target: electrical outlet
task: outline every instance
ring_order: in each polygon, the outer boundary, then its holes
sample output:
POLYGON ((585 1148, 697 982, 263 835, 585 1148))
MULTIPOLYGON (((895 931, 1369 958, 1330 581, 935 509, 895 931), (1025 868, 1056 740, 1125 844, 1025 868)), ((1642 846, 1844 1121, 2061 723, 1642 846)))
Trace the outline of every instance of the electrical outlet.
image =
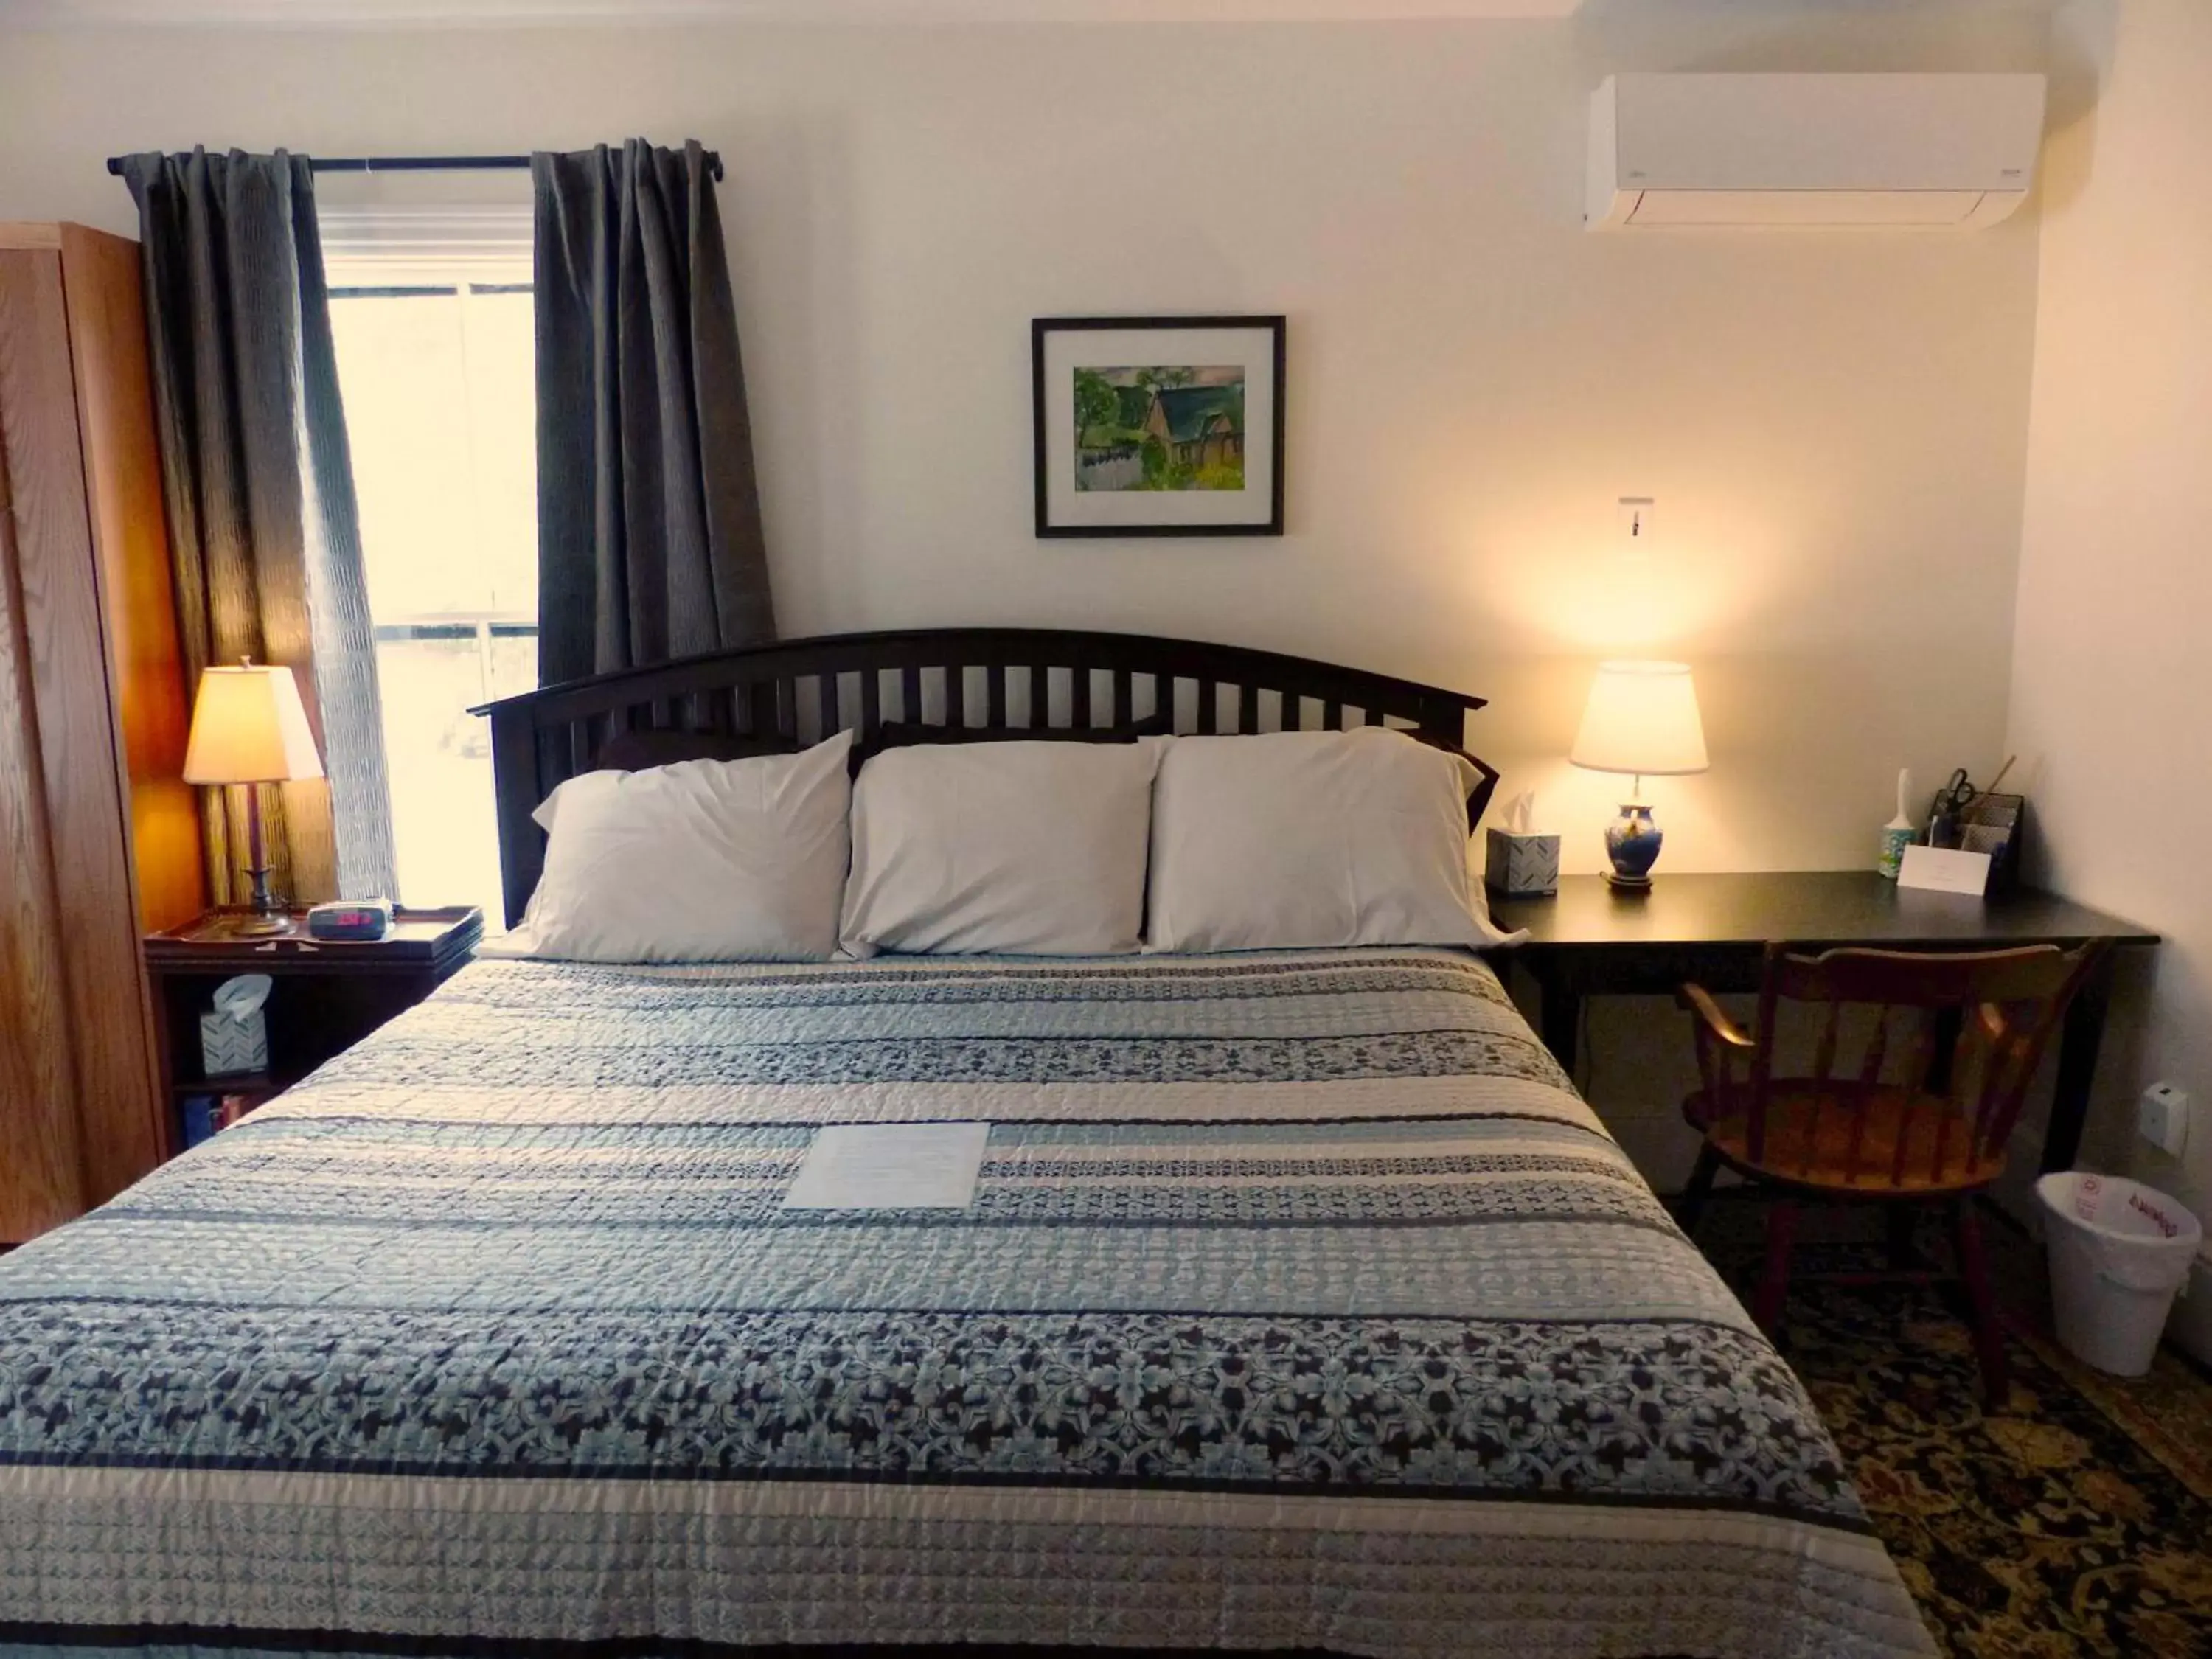
POLYGON ((2137 1112, 2137 1130, 2142 1138, 2173 1157, 2180 1157, 2187 1141, 2190 1099, 2186 1093, 2172 1084, 2161 1082, 2148 1086, 2139 1099, 2137 1112))
POLYGON ((1624 496, 1618 499, 1618 533, 1622 551, 1649 552, 1654 544, 1656 501, 1651 497, 1624 496))

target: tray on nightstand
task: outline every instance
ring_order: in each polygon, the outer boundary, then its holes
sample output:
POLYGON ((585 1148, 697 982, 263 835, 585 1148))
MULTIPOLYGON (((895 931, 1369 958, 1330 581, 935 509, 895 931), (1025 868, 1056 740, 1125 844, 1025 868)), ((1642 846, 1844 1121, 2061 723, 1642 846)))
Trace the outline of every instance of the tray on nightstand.
POLYGON ((371 941, 316 940, 307 934, 304 909, 292 912, 294 932, 276 935, 249 934, 240 930, 252 914, 240 908, 210 910, 189 923, 144 938, 148 962, 166 970, 254 971, 278 973, 309 965, 320 967, 343 961, 349 972, 418 972, 466 958, 482 940, 482 911, 474 906, 397 909, 392 929, 380 939, 371 941))

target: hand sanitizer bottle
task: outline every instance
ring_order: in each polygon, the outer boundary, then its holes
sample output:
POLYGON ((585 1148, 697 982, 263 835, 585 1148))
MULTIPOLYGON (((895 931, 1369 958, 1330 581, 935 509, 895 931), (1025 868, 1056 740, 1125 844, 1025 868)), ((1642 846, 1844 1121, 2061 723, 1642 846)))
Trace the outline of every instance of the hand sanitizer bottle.
POLYGON ((1911 775, 1909 769, 1901 769, 1898 776, 1897 815, 1881 831, 1881 850, 1877 869, 1885 879, 1896 880, 1899 876, 1905 849, 1917 839, 1917 830, 1907 815, 1911 775))

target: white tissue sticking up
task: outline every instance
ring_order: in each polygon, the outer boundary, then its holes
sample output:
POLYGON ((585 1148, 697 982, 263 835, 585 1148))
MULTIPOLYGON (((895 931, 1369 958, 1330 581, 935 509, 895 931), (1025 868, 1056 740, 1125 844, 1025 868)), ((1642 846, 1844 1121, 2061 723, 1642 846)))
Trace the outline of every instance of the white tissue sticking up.
POLYGON ((1516 835, 1531 834, 1534 815, 1534 796, 1533 791, 1523 791, 1516 796, 1508 805, 1504 817, 1504 828, 1510 833, 1516 835))
POLYGON ((262 1008, 270 995, 274 982, 269 975, 251 974, 236 976, 222 983, 213 994, 215 1012, 242 1024, 262 1008))

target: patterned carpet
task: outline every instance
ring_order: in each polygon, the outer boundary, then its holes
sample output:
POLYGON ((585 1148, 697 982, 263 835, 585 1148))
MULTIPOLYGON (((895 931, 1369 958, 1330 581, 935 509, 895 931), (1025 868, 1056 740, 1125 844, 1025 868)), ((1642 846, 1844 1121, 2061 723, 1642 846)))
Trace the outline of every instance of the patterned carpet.
MULTIPOLYGON (((2100 1654, 2136 1659, 2212 1659, 2212 1382, 2169 1351, 2139 1382, 2107 1378, 2072 1359, 2048 1336, 2039 1252, 1992 1224, 1993 1264, 2011 1305, 2013 1389, 2006 1412, 1984 1414, 1969 1334, 1939 1290, 1905 1285, 1855 1290, 1814 1284, 1792 1291, 1784 1346, 1834 1434, 1875 1522, 1945 1653, 1983 1659, 2050 1659, 2100 1654)), ((1698 1239, 1740 1291, 1756 1267, 1759 1204, 1717 1203, 1698 1239)), ((1798 1258, 1802 1270, 1878 1265, 1879 1253, 1848 1211, 1798 1258)))

